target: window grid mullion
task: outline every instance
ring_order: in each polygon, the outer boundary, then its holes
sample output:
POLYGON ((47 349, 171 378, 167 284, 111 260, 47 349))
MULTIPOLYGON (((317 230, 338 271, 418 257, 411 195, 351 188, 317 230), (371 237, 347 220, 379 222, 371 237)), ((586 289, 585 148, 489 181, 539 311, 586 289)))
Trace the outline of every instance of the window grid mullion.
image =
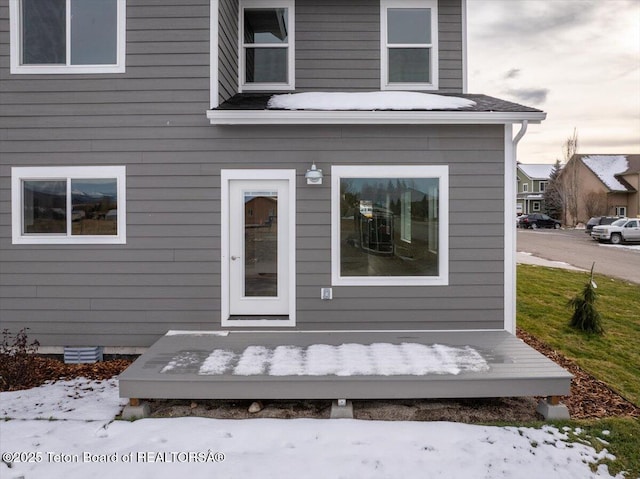
POLYGON ((289 44, 287 43, 244 43, 242 44, 243 48, 288 48, 289 44))
POLYGON ((71 237, 72 227, 72 203, 71 182, 71 178, 67 176, 66 180, 67 184, 66 199, 66 215, 67 237, 71 237))
POLYGON ((401 44, 397 43, 393 44, 391 43, 387 43, 387 47, 390 48, 413 48, 417 49, 422 48, 432 48, 434 44, 401 44))

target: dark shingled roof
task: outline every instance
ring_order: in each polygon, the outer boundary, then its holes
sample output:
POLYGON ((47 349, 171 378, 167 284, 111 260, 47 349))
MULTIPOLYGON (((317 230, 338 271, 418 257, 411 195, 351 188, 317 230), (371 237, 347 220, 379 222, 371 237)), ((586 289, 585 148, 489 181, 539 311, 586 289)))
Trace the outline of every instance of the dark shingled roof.
MULTIPOLYGON (((429 111, 445 111, 500 112, 532 112, 530 113, 542 112, 541 110, 525 106, 485 95, 477 94, 454 94, 436 93, 442 96, 449 96, 468 99, 473 101, 477 104, 473 107, 458 109, 428 110, 429 111)), ((215 110, 267 110, 267 103, 273 94, 255 93, 242 93, 234 96, 220 105, 215 110)), ((410 110, 413 111, 421 111, 419 110, 410 110)))

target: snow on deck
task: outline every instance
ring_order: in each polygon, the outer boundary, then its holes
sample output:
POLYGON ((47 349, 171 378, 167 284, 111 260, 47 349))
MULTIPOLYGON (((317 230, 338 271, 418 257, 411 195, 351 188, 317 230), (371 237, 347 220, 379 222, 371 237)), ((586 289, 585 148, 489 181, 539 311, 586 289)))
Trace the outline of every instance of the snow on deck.
POLYGON ((581 159, 587 167, 592 170, 605 185, 612 190, 617 191, 627 191, 627 188, 614 176, 623 173, 629 168, 627 157, 622 155, 592 155, 590 156, 585 156, 581 159))
POLYGON ((458 97, 414 92, 396 92, 382 91, 380 92, 313 92, 275 95, 271 97, 268 103, 268 109, 303 110, 390 110, 453 110, 472 107, 476 104, 474 101, 458 97))
POLYGON ((198 370, 198 375, 216 375, 229 374, 243 376, 268 375, 273 376, 385 376, 403 375, 420 376, 430 374, 446 374, 457 375, 463 372, 480 372, 489 370, 489 365, 478 351, 469 346, 455 347, 437 344, 429 345, 410 343, 395 344, 387 343, 367 344, 344 344, 336 346, 325 344, 316 344, 305 347, 283 345, 273 348, 262 346, 249 346, 239 353, 223 349, 215 349, 203 360, 202 352, 183 351, 176 355, 162 368, 161 373, 178 373, 182 370, 198 370))

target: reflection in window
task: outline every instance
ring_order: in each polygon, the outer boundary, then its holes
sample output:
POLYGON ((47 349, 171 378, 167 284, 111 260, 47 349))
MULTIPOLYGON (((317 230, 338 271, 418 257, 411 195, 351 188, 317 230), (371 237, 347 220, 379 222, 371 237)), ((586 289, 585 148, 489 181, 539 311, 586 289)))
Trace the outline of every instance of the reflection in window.
POLYGON ((344 277, 365 276, 439 276, 438 259, 438 227, 439 178, 393 178, 340 178, 340 275, 344 277))
POLYGON ((72 207, 72 235, 117 235, 117 179, 71 179, 72 207))
POLYGON ((118 5, 116 0, 21 0, 22 55, 21 65, 113 65, 117 63, 118 5), (71 55, 68 59, 67 46, 71 55))
POLYGON ((388 8, 387 13, 387 37, 388 59, 388 81, 392 83, 431 83, 431 51, 433 47, 431 29, 431 8, 388 8))
POLYGON ((29 180, 23 182, 23 234, 30 234, 66 233, 67 224, 66 215, 66 200, 67 194, 66 189, 67 185, 65 180, 29 180))
POLYGON ((71 220, 71 235, 118 235, 117 223, 118 218, 117 209, 117 179, 70 179, 71 212, 68 208, 69 200, 68 180, 23 180, 23 234, 67 234, 68 220, 71 220))
POLYGON ((249 85, 260 83, 282 84, 286 85, 289 81, 289 44, 290 40, 289 23, 289 8, 246 8, 242 10, 243 14, 242 27, 244 82, 249 85))
POLYGON ((286 83, 288 79, 288 44, 289 40, 288 25, 288 8, 244 8, 244 25, 245 83, 286 83))
POLYGON ((278 232, 277 211, 278 201, 277 192, 257 191, 244 191, 245 219, 244 224, 245 230, 244 264, 245 268, 244 297, 275 297, 279 294, 277 288, 278 284, 277 266, 278 232))

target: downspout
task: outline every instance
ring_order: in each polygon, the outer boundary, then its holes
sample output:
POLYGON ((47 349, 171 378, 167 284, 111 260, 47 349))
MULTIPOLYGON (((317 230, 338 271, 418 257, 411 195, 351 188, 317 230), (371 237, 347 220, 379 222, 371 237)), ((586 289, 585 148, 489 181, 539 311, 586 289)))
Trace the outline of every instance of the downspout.
POLYGON ((505 227, 504 236, 505 241, 504 248, 504 329, 513 334, 516 335, 516 229, 515 225, 517 193, 516 167, 517 161, 517 145, 527 132, 528 120, 522 120, 520 131, 513 138, 513 124, 505 124, 505 182, 504 186, 505 208, 504 223, 505 227))

